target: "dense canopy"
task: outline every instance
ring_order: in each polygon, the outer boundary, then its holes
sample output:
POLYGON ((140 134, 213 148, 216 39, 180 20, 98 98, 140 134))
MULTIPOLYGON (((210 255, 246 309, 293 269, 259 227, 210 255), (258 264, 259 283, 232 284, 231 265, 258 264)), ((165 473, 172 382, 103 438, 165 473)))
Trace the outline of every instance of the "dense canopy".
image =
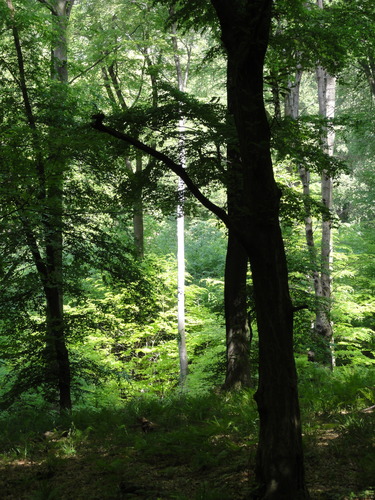
POLYGON ((0 486, 6 498, 179 498, 222 499, 373 498, 375 491, 374 433, 375 377, 375 270, 374 191, 375 7, 371 0, 210 0, 107 0, 5 0, 0 3, 0 299, 0 486))

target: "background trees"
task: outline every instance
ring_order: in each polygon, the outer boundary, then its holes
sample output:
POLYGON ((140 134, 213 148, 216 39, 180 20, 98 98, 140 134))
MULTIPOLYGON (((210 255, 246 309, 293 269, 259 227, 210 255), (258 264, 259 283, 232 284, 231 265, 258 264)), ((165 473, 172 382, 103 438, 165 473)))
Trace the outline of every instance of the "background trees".
MULTIPOLYGON (((315 364, 325 360, 326 349, 311 327, 323 305, 335 331, 336 376, 374 364, 373 235, 373 91, 371 83, 373 8, 370 1, 332 2, 322 12, 313 4, 275 2, 263 81, 260 58, 249 62, 237 42, 240 36, 234 28, 247 18, 259 20, 260 4, 237 17, 232 4, 228 14, 224 3, 179 2, 170 18, 169 3, 77 2, 71 11, 57 12, 55 3, 18 1, 1 3, 1 171, 0 246, 2 407, 39 401, 39 392, 51 409, 55 403, 65 410, 70 407, 69 370, 74 404, 116 404, 141 393, 167 396, 177 383, 176 314, 175 216, 178 203, 184 198, 186 275, 186 324, 189 371, 185 387, 194 394, 224 385, 227 389, 259 384, 258 401, 260 412, 274 415, 275 423, 284 409, 274 401, 291 397, 298 418, 293 353, 303 376, 319 366, 306 367, 307 351, 315 351, 315 364), (127 144, 98 133, 90 128, 90 116, 102 112, 108 117, 104 124, 161 152, 178 165, 181 159, 181 121, 184 117, 184 145, 187 175, 201 198, 229 227, 199 207, 187 188, 182 194, 162 157, 150 159, 127 144), (320 230, 321 220, 333 231, 332 297, 326 301, 316 296, 313 279, 323 270, 317 247, 324 242, 320 230), (337 81, 335 120, 325 120, 319 114, 314 70, 319 62, 337 81), (188 87, 175 89, 175 55, 171 22, 180 41, 178 55, 190 57, 190 77, 188 87), (320 194, 321 174, 328 173, 333 189, 332 206, 323 207, 320 194), (336 143, 333 155, 322 148, 322 130, 334 130, 336 143), (278 303, 271 292, 273 283, 286 302, 281 309, 269 305, 278 303), (228 74, 220 38, 221 29, 229 59, 228 74), (258 103, 252 102, 244 85, 250 85, 258 103), (283 256, 281 233, 286 247, 288 277, 283 256), (280 380, 280 386, 270 386, 269 375, 280 380), (256 115, 259 120, 253 130, 249 125, 256 115), (269 139, 274 171, 270 170, 269 139), (294 339, 290 327, 294 312, 294 339), (239 69, 241 60, 250 71, 239 69), (292 384, 285 384, 284 370, 292 384), (264 96, 267 114, 261 110, 264 96)), ((265 471, 273 458, 258 452, 258 481, 270 485, 272 481, 265 471)), ((261 422, 261 450, 270 450, 268 429, 261 422)), ((371 382, 363 388, 368 406, 372 403, 371 382)), ((282 431, 277 446, 285 449, 282 431)))

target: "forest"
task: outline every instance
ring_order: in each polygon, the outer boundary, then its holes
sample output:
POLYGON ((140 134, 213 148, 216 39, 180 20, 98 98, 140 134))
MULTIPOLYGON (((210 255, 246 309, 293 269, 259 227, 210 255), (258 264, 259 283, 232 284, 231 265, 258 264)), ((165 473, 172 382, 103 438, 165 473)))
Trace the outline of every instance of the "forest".
POLYGON ((241 500, 336 500, 375 499, 375 3, 366 0, 0 0, 0 498, 6 500, 241 500))

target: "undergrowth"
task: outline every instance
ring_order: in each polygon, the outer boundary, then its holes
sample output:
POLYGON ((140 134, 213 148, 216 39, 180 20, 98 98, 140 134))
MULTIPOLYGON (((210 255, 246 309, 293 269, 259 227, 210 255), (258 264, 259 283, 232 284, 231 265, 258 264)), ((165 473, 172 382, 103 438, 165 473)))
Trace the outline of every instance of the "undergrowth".
MULTIPOLYGON (((252 483, 258 426, 258 418, 252 390, 231 394, 225 394, 214 391, 196 394, 175 392, 161 399, 149 394, 139 396, 110 408, 103 406, 85 408, 82 404, 70 414, 60 415, 55 410, 44 407, 19 404, 0 415, 0 468, 5 476, 10 472, 17 477, 12 484, 15 492, 3 497, 9 499, 55 498, 96 499, 144 498, 208 500, 245 498, 252 483), (76 479, 70 470, 80 471, 76 479), (28 469, 22 468, 20 463, 29 463, 28 469)), ((328 462, 331 476, 341 466, 346 470, 341 487, 322 485, 321 495, 315 480, 312 492, 312 498, 366 498, 365 494, 373 495, 375 468, 374 450, 375 420, 372 413, 364 411, 373 404, 374 374, 358 369, 339 368, 333 373, 312 364, 307 365, 299 362, 301 404, 307 469, 322 471, 323 464, 328 462)), ((8 481, 0 484, 6 493, 8 481)))

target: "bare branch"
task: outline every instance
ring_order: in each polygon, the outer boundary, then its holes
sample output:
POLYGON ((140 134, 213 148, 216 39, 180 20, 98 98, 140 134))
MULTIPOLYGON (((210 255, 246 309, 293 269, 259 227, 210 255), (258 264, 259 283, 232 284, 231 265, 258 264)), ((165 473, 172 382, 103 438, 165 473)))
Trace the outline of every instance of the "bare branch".
POLYGON ((230 229, 234 230, 237 235, 242 238, 240 233, 234 225, 233 222, 224 210, 209 200, 199 189, 183 167, 175 162, 165 154, 122 132, 116 130, 103 124, 103 119, 106 117, 102 114, 101 114, 91 116, 95 121, 92 123, 92 127, 97 130, 108 134, 130 144, 149 155, 162 162, 172 171, 182 179, 187 187, 197 200, 205 207, 217 216, 230 229))
MULTIPOLYGON (((110 52, 107 52, 95 62, 91 65, 83 70, 77 75, 72 78, 68 83, 70 84, 72 83, 79 78, 84 75, 88 72, 105 59, 106 59, 110 52)), ((118 46, 113 49, 114 50, 115 50, 121 46, 118 46)))

